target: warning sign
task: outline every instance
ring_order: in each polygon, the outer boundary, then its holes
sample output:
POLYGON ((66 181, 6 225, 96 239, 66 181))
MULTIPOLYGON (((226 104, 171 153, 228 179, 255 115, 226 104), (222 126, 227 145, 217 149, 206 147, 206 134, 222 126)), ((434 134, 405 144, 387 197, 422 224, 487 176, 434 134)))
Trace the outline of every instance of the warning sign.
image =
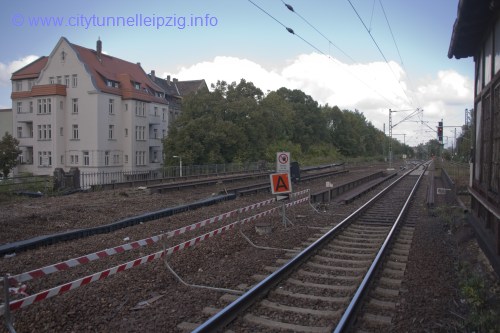
POLYGON ((276 161, 277 165, 276 170, 277 173, 289 173, 290 171, 290 153, 288 152, 278 152, 276 156, 276 161))
POLYGON ((272 194, 276 194, 291 193, 292 190, 291 187, 290 177, 288 173, 279 173, 275 174, 270 175, 272 194))

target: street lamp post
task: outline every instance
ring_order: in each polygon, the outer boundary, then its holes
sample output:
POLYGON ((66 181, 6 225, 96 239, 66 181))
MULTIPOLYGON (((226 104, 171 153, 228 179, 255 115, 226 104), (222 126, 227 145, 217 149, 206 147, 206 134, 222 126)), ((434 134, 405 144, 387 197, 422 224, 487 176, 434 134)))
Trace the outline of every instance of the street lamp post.
POLYGON ((182 167, 182 160, 181 156, 174 155, 173 158, 178 158, 179 160, 180 176, 181 177, 183 176, 182 167))

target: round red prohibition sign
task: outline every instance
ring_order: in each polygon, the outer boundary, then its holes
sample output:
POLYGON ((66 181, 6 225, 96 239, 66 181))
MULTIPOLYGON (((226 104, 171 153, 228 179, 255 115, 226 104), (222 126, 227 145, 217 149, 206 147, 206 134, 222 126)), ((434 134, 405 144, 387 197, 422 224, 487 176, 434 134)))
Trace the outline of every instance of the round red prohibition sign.
POLYGON ((278 159, 281 164, 285 164, 288 163, 288 155, 286 154, 280 154, 278 159))

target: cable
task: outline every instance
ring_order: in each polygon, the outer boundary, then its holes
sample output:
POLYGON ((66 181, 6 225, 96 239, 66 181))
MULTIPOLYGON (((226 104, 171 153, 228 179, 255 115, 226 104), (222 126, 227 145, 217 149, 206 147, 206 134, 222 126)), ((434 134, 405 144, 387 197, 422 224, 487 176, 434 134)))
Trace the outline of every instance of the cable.
MULTIPOLYGON (((251 0, 247 0, 252 4, 279 24, 285 28, 289 33, 293 34, 309 45, 316 50, 321 54, 327 56, 327 54, 311 43, 299 35, 294 32, 294 30, 288 27, 281 22, 261 7, 251 0)), ((359 81, 366 87, 375 93, 383 99, 389 104, 393 106, 397 106, 394 103, 375 89, 366 83, 348 69, 343 66, 339 61, 334 58, 328 56, 329 59, 333 61, 345 71, 346 71, 353 76, 359 81)), ((292 9, 294 8, 290 6, 292 9)))
POLYGON ((327 37, 322 33, 306 19, 304 17, 294 10, 294 8, 290 5, 281 0, 281 1, 286 7, 289 10, 298 16, 306 23, 318 33, 326 40, 327 40, 329 44, 333 45, 336 48, 352 61, 353 63, 357 63, 358 62, 334 43, 327 37))
POLYGON ((288 32, 296 36, 302 40, 313 48, 319 52, 324 55, 326 55, 325 53, 320 50, 315 46, 303 38, 299 35, 295 33, 293 29, 288 27, 281 22, 269 13, 262 8, 256 4, 251 0, 247 0, 263 12, 270 17, 279 24, 283 26, 288 32))
POLYGON ((394 72, 389 64, 389 62, 376 41, 368 28, 352 3, 351 0, 347 0, 351 6, 361 22, 370 36, 375 45, 385 61, 394 77, 398 83, 400 87, 410 104, 413 104, 411 100, 408 96, 403 88, 400 83, 394 72))
MULTIPOLYGON (((409 73, 406 69, 398 46, 395 39, 392 29, 387 16, 384 8, 382 4, 381 0, 379 0, 380 5, 386 21, 393 40, 395 46, 402 66, 408 78, 409 84, 410 82, 411 91, 415 91, 414 86, 411 79, 410 78, 409 73)), ((418 96, 415 95, 415 96, 417 100, 418 104, 421 104, 419 100, 418 101, 418 96)))

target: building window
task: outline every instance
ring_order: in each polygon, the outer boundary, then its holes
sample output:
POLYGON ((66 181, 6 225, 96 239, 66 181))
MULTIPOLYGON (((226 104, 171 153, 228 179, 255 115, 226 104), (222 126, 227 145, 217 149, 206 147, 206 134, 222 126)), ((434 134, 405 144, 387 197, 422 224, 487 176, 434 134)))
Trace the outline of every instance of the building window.
POLYGON ((77 155, 71 155, 70 158, 71 164, 73 164, 78 165, 79 163, 79 156, 77 155))
POLYGON ((136 130, 135 135, 136 140, 141 141, 145 140, 145 126, 136 126, 136 130))
POLYGON ((62 126, 61 128, 60 126, 60 136, 63 136, 64 131, 62 126))
POLYGON ((15 91, 22 91, 22 81, 16 81, 15 86, 15 91))
POLYGON ((72 113, 78 113, 78 98, 73 98, 72 101, 72 113))
POLYGON ((79 131, 78 124, 73 124, 72 127, 72 139, 77 140, 79 139, 79 131))
POLYGON ((33 101, 30 101, 29 104, 29 113, 33 113, 33 101))
POLYGON ((110 157, 109 151, 105 151, 104 162, 104 163, 107 167, 109 164, 109 155, 110 157))
POLYGON ((89 166, 90 164, 89 152, 87 151, 83 151, 83 165, 85 166, 89 166))
POLYGON ((164 128, 162 131, 162 138, 165 138, 166 136, 166 131, 164 128))
POLYGON ((113 157, 113 164, 119 164, 119 156, 118 154, 114 154, 113 157))
POLYGON ((125 103, 125 111, 128 111, 128 103, 125 103))
POLYGON ((166 109, 164 108, 162 108, 162 121, 164 121, 165 123, 166 119, 166 109))
POLYGON ((136 165, 139 166, 145 165, 145 151, 136 151, 136 165))
POLYGON ((22 138, 23 137, 22 134, 22 127, 17 127, 17 136, 18 138, 22 138))
POLYGON ((63 165, 64 165, 64 155, 61 155, 60 158, 60 164, 63 165))
POLYGON ((158 115, 158 107, 154 107, 154 116, 157 117, 158 115))
POLYGON ((135 113, 137 116, 141 116, 144 117, 145 115, 146 103, 144 102, 136 101, 135 109, 135 113))
POLYGON ((158 139, 158 130, 159 129, 155 128, 154 127, 153 132, 154 139, 158 139))
POLYGON ((62 84, 62 76, 57 76, 57 84, 62 84))
POLYGON ((114 114, 114 99, 109 99, 109 114, 114 114))
POLYGON ((28 91, 32 91, 31 90, 34 85, 35 81, 33 80, 29 80, 28 83, 28 91))
POLYGON ((54 84, 55 82, 55 81, 54 77, 49 77, 49 84, 54 84))
POLYGON ((39 162, 39 166, 43 167, 47 167, 52 166, 52 161, 51 152, 49 151, 40 151, 38 152, 39 162))
POLYGON ((78 79, 76 74, 73 74, 72 77, 72 87, 75 88, 76 88, 78 83, 78 79))
POLYGON ((124 155, 124 163, 127 164, 128 164, 128 155, 124 155))
POLYGON ((124 129, 125 137, 128 137, 128 128, 126 128, 124 129))
POLYGON ((39 125, 37 126, 38 130, 38 140, 50 140, 51 138, 51 125, 49 124, 47 125, 39 125))
POLYGON ((64 102, 62 101, 60 101, 60 110, 62 111, 64 108, 64 102))
POLYGON ((109 125, 109 140, 113 140, 114 138, 114 125, 109 125))
POLYGON ((50 114, 51 112, 51 100, 52 99, 48 98, 37 99, 38 107, 37 105, 38 113, 39 114, 50 114))
POLYGON ((22 113, 22 102, 17 102, 17 113, 22 113))

